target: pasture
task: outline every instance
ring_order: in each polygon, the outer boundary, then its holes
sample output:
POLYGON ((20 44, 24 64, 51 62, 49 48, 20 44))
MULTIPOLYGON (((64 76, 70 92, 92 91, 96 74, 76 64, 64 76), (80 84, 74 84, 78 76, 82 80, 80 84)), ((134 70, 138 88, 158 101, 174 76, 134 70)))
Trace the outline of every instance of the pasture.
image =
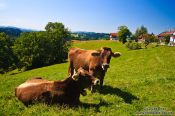
POLYGON ((22 115, 26 116, 31 115, 33 116, 38 115, 50 115, 54 116, 61 115, 122 115, 120 116, 136 115, 136 113, 144 111, 156 111, 160 110, 168 112, 175 114, 175 60, 175 47, 171 47, 163 46, 155 47, 155 45, 151 45, 146 49, 128 51, 124 45, 118 42, 112 41, 86 41, 84 42, 73 42, 72 46, 81 48, 86 49, 98 49, 105 46, 107 47, 111 47, 114 52, 117 51, 122 53, 122 56, 118 58, 112 58, 111 60, 110 67, 107 72, 104 81, 104 89, 100 94, 98 91, 92 94, 88 89, 88 95, 80 97, 81 104, 77 107, 71 107, 55 105, 50 106, 43 103, 37 103, 28 107, 26 107, 15 97, 14 93, 15 87, 22 83, 27 79, 37 76, 41 76, 45 79, 52 80, 59 80, 63 79, 67 77, 68 63, 63 63, 31 70, 23 72, 13 71, 6 74, 0 75, 0 116, 9 115, 22 115))

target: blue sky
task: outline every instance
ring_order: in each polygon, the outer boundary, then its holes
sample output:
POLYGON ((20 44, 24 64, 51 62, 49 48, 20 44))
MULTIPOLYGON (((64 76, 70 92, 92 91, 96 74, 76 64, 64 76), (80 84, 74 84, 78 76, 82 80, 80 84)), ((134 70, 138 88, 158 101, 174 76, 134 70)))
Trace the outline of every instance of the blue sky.
POLYGON ((19 27, 32 29, 43 30, 45 26, 48 22, 61 22, 72 31, 83 31, 106 32, 116 32, 118 26, 122 25, 126 25, 133 32, 135 32, 136 28, 142 25, 146 26, 149 32, 157 34, 163 31, 167 30, 171 28, 175 28, 175 0, 0 0, 0 26, 15 26, 19 27))

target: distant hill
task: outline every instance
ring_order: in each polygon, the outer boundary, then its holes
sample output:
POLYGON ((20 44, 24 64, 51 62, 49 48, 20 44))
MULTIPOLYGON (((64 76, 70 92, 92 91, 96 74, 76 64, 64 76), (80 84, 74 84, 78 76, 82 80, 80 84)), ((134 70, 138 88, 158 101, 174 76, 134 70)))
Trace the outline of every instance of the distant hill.
POLYGON ((19 35, 23 32, 31 32, 35 30, 28 29, 24 29, 16 27, 9 26, 5 27, 6 26, 0 26, 0 32, 3 32, 12 37, 16 37, 21 36, 19 35))
POLYGON ((73 39, 82 40, 94 40, 105 39, 109 39, 109 34, 107 33, 102 33, 90 32, 79 31, 75 32, 71 32, 73 33, 71 34, 73 38, 73 39))
MULTIPOLYGON (((103 33, 89 32, 81 31, 77 31, 75 32, 71 32, 72 38, 72 39, 79 40, 94 40, 105 39, 109 39, 109 34, 107 33, 103 33)), ((4 32, 5 33, 11 37, 19 37, 22 32, 32 32, 37 30, 27 29, 26 29, 10 26, 0 26, 0 32, 4 32)))

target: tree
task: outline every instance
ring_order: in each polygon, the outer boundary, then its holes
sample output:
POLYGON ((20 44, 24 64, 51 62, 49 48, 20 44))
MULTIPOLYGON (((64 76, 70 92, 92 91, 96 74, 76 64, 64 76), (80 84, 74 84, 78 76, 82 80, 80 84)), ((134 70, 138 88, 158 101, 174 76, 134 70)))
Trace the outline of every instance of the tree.
POLYGON ((148 45, 153 42, 156 42, 156 36, 153 34, 144 34, 145 42, 144 41, 145 47, 146 49, 148 45))
MULTIPOLYGON (((50 41, 47 41, 47 37, 43 35, 45 34, 41 32, 31 32, 29 33, 25 33, 21 34, 21 36, 17 39, 13 48, 14 48, 14 51, 17 56, 19 60, 18 69, 24 68, 24 70, 29 69, 36 67, 41 67, 39 66, 47 65, 47 61, 44 61, 47 59, 48 61, 48 57, 46 57, 48 46, 47 48, 47 44, 50 44, 50 41)), ((49 54, 48 55, 49 57, 49 54)))
POLYGON ((123 43, 123 44, 127 42, 126 38, 127 39, 129 36, 130 38, 131 33, 127 26, 119 26, 118 29, 119 30, 117 34, 118 34, 119 41, 123 43))
POLYGON ((3 73, 9 70, 9 68, 11 68, 16 65, 13 64, 16 63, 16 60, 12 50, 12 47, 13 43, 10 37, 4 33, 0 33, 0 73, 3 73))
POLYGON ((142 25, 141 27, 136 29, 135 35, 137 38, 142 35, 143 37, 144 34, 148 34, 148 32, 147 28, 142 25))
POLYGON ((136 43, 138 41, 137 37, 133 34, 131 36, 131 40, 134 40, 136 43))
POLYGON ((49 22, 46 26, 46 31, 38 32, 31 32, 23 33, 16 41, 14 47, 14 51, 16 55, 17 55, 19 60, 19 64, 18 65, 19 69, 23 68, 25 70, 43 66, 50 65, 56 63, 60 63, 67 59, 68 47, 69 49, 70 43, 69 38, 70 34, 68 30, 69 29, 66 29, 62 23, 53 23, 49 22))
POLYGON ((126 47, 130 50, 142 49, 141 48, 141 43, 136 42, 132 40, 131 40, 127 42, 126 43, 126 47))
POLYGON ((163 38, 165 38, 165 42, 167 45, 170 41, 170 35, 167 35, 163 38))
POLYGON ((52 59, 53 62, 62 62, 62 60, 67 58, 67 55, 68 49, 70 45, 70 41, 69 41, 71 36, 70 33, 66 27, 65 29, 65 26, 61 23, 56 22, 54 23, 50 22, 46 25, 45 29, 46 29, 47 36, 51 41, 53 49, 49 52, 53 55, 51 56, 55 56, 52 59))

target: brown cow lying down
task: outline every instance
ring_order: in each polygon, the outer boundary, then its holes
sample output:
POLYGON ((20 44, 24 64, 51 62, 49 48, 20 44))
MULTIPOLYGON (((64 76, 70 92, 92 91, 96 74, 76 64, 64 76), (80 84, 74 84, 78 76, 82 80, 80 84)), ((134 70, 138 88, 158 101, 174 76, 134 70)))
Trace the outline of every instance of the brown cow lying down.
POLYGON ((18 98, 21 101, 26 105, 28 105, 36 101, 44 102, 48 104, 53 104, 55 103, 73 105, 77 105, 79 102, 80 93, 84 92, 84 89, 89 87, 91 84, 95 85, 100 81, 89 74, 89 72, 84 70, 81 67, 73 76, 65 79, 66 80, 60 81, 51 81, 45 80, 41 78, 36 78, 28 80, 22 84, 17 87, 15 91, 15 94, 18 98))
MULTIPOLYGON (((110 61, 112 56, 113 57, 119 57, 121 54, 118 52, 113 53, 111 49, 112 48, 104 47, 99 50, 85 50, 77 48, 72 48, 69 50, 68 57, 70 65, 69 64, 69 69, 68 71, 69 75, 73 75, 73 72, 75 68, 76 70, 81 67, 86 70, 90 72, 90 74, 94 76, 99 78, 100 80, 100 86, 102 90, 102 88, 104 77, 106 72, 109 67, 110 61)), ((91 91, 93 91, 93 87, 92 85, 91 91)))

